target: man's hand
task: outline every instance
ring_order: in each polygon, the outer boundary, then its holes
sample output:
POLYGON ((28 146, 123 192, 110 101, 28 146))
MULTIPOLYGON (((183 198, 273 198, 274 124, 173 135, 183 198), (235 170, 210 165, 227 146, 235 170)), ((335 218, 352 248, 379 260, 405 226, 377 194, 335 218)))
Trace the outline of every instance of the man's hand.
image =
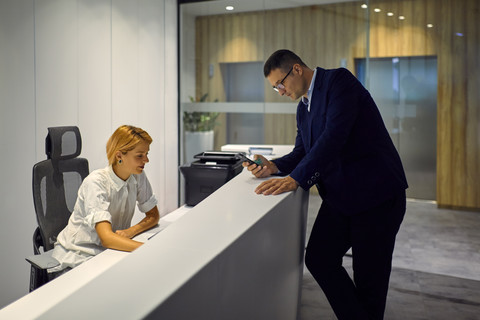
POLYGON ((255 155, 254 158, 256 160, 260 159, 263 163, 260 165, 252 164, 251 166, 248 162, 244 162, 241 164, 249 170, 254 176, 258 178, 262 178, 267 177, 278 172, 278 169, 274 163, 268 160, 264 157, 261 155, 255 155))
POLYGON ((272 179, 262 182, 255 190, 256 194, 271 195, 277 195, 286 192, 296 190, 298 187, 298 183, 294 179, 289 176, 278 179, 272 179))

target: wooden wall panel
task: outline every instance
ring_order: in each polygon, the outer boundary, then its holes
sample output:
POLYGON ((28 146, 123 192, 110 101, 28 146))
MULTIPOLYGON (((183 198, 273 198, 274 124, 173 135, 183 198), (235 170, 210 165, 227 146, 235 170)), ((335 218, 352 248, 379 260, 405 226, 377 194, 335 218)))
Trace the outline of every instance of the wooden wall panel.
MULTIPOLYGON (((478 20, 480 22, 480 0, 370 0, 370 57, 423 56, 437 55, 438 70, 437 121, 437 203, 443 207, 480 209, 480 69, 478 61, 480 53, 478 20), (381 7, 382 13, 373 13, 373 7, 381 7), (393 18, 386 15, 387 11, 395 12, 393 18), (432 23, 434 28, 426 28, 427 23, 432 23), (405 16, 405 20, 397 19, 400 14, 405 16), (456 32, 462 32, 464 36, 457 36, 456 32)), ((281 48, 291 49, 300 55, 310 67, 321 66, 325 68, 339 67, 344 58, 348 68, 354 72, 354 59, 366 57, 367 41, 366 9, 360 9, 360 1, 277 10, 201 17, 197 18, 197 96, 204 92, 213 92, 220 101, 225 100, 220 72, 216 72, 213 78, 208 78, 208 66, 211 62, 218 71, 220 62, 265 61, 272 52, 281 48)), ((265 115, 265 143, 293 144, 296 131, 294 115, 265 115)), ((289 101, 274 92, 265 80, 265 102, 285 102, 289 101)), ((224 126, 217 129, 216 148, 226 143, 224 126)))
POLYGON ((452 126, 452 137, 453 143, 452 150, 453 160, 451 169, 449 173, 458 176, 452 180, 453 183, 452 188, 455 190, 462 190, 462 192, 455 192, 452 199, 454 203, 464 203, 466 193, 464 187, 466 184, 466 156, 468 152, 465 147, 466 138, 465 134, 465 130, 467 122, 466 115, 465 86, 461 84, 466 80, 465 75, 465 61, 463 56, 464 50, 464 40, 462 37, 454 36, 455 30, 461 26, 464 15, 464 8, 460 6, 450 3, 450 15, 451 23, 449 24, 451 33, 448 40, 450 40, 452 49, 451 62, 449 65, 452 69, 450 73, 451 77, 448 85, 453 87, 451 98, 451 102, 448 107, 450 111, 452 126), (457 85, 459 86, 456 88, 452 86, 457 85), (463 107, 453 107, 455 106, 465 106, 463 107))
POLYGON ((469 160, 467 166, 467 185, 472 186, 476 186, 476 188, 469 188, 466 190, 468 199, 475 199, 480 202, 480 187, 478 187, 480 174, 480 81, 480 69, 478 60, 480 56, 480 35, 479 28, 480 6, 477 0, 471 0, 467 2, 464 23, 467 36, 466 41, 466 50, 465 48, 467 67, 466 66, 467 116, 467 142, 466 149, 469 153, 469 160))

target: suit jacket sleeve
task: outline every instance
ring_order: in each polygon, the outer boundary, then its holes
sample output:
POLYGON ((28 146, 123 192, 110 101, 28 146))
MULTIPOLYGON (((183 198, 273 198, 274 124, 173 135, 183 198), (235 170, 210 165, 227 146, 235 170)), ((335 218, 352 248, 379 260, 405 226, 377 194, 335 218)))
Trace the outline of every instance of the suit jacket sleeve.
POLYGON ((331 77, 317 77, 314 88, 328 93, 326 98, 324 94, 320 95, 316 92, 312 98, 311 107, 311 114, 308 114, 307 107, 300 102, 297 111, 297 135, 294 152, 274 162, 282 172, 290 173, 291 177, 297 181, 301 187, 307 190, 325 176, 329 169, 334 164, 345 144, 359 113, 359 102, 361 96, 357 80, 345 69, 340 69, 331 77), (304 138, 310 142, 310 146, 304 146, 304 138), (320 136, 315 135, 321 131, 320 136))
POLYGON ((376 105, 369 93, 355 77, 347 69, 326 70, 319 68, 315 82, 310 111, 308 112, 306 106, 299 106, 297 110, 297 136, 294 152, 274 162, 280 170, 291 169, 290 175, 305 191, 317 183, 322 199, 344 211, 359 211, 376 205, 408 187, 400 158, 386 128, 376 105))

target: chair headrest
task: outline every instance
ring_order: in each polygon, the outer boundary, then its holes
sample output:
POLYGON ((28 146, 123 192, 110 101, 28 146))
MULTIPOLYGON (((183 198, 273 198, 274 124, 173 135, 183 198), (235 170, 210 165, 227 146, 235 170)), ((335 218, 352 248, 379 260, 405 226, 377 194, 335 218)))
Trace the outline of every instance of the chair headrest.
POLYGON ((45 150, 48 159, 57 160, 62 160, 71 159, 77 157, 81 152, 82 145, 80 132, 78 126, 64 126, 60 127, 48 127, 48 134, 46 138, 45 146, 45 150))

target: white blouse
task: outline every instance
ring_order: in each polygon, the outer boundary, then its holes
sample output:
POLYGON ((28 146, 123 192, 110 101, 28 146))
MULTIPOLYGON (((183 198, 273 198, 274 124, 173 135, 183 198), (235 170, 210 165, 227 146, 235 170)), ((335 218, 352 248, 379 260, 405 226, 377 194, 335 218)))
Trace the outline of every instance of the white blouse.
POLYGON ((59 266, 49 269, 48 272, 60 271, 68 267, 73 268, 106 249, 102 245, 95 228, 96 223, 103 221, 111 222, 113 232, 129 228, 134 214, 136 201, 138 203, 138 207, 141 212, 149 212, 157 203, 150 184, 144 172, 137 175, 132 175, 125 181, 116 176, 111 166, 101 169, 95 170, 86 177, 79 189, 76 204, 67 226, 59 233, 52 256, 60 262, 59 266))

